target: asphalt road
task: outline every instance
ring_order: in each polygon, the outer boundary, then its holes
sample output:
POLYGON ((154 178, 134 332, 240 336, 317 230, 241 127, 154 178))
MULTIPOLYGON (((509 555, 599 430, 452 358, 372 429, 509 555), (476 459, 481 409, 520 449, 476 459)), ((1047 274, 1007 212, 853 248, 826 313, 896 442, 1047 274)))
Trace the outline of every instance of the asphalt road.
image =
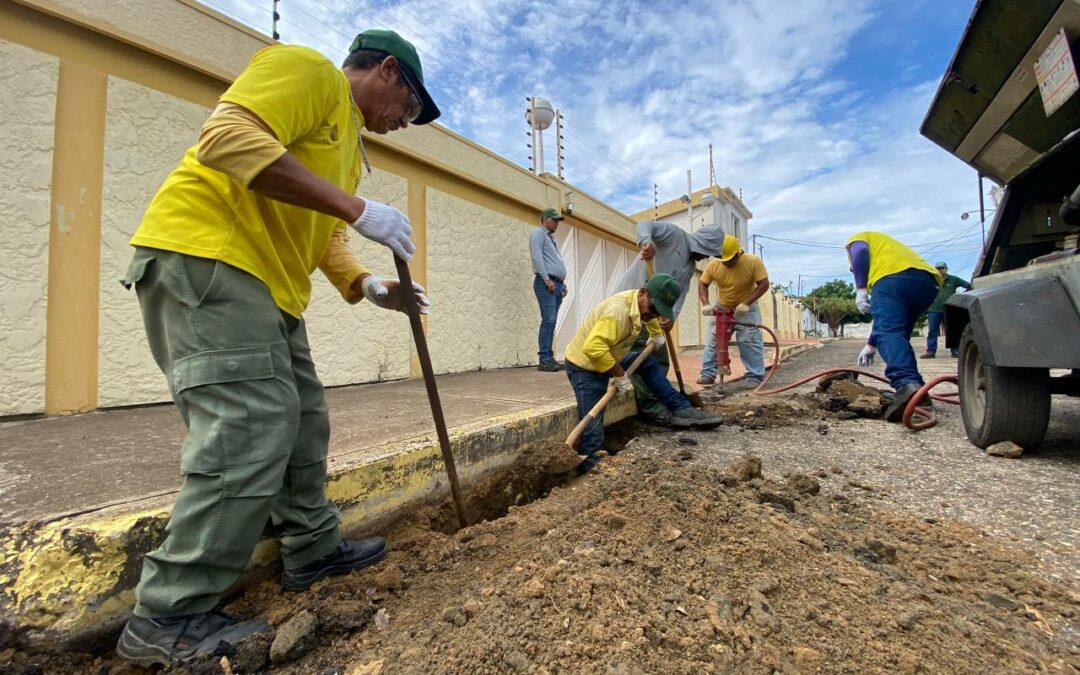
MULTIPOLYGON (((926 517, 945 517, 960 520, 998 539, 1010 542, 1034 554, 1048 577, 1073 585, 1080 583, 1080 399, 1055 396, 1048 438, 1039 450, 1015 460, 988 456, 967 441, 958 406, 937 403, 940 424, 932 429, 916 433, 881 420, 828 421, 828 431, 823 435, 816 420, 754 431, 728 432, 718 437, 700 432, 694 460, 721 466, 746 452, 761 456, 766 474, 840 468, 848 479, 874 487, 866 498, 879 501, 882 507, 905 510, 926 517)), ((832 342, 781 365, 771 384, 784 384, 829 367, 853 365, 863 342, 850 339, 832 342)), ((918 362, 924 377, 955 372, 956 360, 947 357, 918 362)), ((809 384, 797 390, 811 392, 814 385, 809 384)), ((921 353, 920 339, 912 342, 921 353)), ((873 370, 884 371, 880 363, 873 370)))

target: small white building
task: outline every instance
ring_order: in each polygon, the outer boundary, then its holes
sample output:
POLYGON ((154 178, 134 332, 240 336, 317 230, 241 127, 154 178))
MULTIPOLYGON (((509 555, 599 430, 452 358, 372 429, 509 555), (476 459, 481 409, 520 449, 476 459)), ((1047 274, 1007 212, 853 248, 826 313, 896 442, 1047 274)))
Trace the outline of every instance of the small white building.
POLYGON ((694 192, 689 196, 690 204, 681 198, 658 204, 655 208, 642 211, 631 216, 634 221, 654 220, 672 223, 692 232, 703 226, 714 224, 721 226, 726 233, 738 237, 744 249, 749 250, 749 221, 754 216, 738 195, 731 188, 715 185, 694 192), (702 205, 704 195, 712 195, 712 204, 702 205))

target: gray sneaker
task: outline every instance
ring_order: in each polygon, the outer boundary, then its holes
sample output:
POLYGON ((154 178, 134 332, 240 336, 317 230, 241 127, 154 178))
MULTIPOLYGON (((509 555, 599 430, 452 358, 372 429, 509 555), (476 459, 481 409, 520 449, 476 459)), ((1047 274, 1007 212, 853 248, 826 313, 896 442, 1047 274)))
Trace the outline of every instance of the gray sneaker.
POLYGON ((672 411, 672 417, 671 426, 681 428, 712 429, 720 426, 723 422, 723 418, 716 415, 712 415, 701 410, 690 407, 675 411, 672 411))
POLYGON ((213 610, 205 613, 156 619, 133 616, 124 628, 117 645, 116 652, 124 659, 143 667, 181 663, 197 657, 213 655, 224 643, 233 644, 256 634, 270 632, 270 625, 260 619, 239 621, 219 610, 213 610))

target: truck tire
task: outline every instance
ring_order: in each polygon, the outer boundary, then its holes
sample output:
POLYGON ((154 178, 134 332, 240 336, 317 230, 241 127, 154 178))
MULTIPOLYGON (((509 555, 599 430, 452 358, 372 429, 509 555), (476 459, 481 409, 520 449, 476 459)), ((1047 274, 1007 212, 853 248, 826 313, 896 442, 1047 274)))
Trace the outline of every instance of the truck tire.
POLYGON ((1050 411, 1049 369, 1031 368, 1013 368, 985 365, 982 360, 970 323, 961 336, 958 375, 962 417, 968 438, 976 446, 983 449, 998 442, 1011 441, 1027 451, 1033 451, 1042 443, 1048 427, 1050 411))

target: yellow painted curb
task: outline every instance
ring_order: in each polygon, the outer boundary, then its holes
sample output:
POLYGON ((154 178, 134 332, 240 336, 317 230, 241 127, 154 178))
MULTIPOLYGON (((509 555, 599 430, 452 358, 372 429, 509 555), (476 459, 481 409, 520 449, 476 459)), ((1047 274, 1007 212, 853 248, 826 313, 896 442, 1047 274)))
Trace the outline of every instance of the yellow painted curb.
MULTIPOLYGON (((174 496, 164 496, 45 522, 18 523, 0 532, 0 612, 6 629, 22 634, 32 643, 62 646, 116 630, 130 614, 144 554, 160 544, 174 496)), ((350 464, 350 453, 333 455, 326 492, 342 510, 342 530, 353 532, 393 520, 407 509, 448 492, 437 438, 434 434, 380 446, 373 455, 370 448, 350 464)), ((525 445, 564 438, 577 422, 576 405, 565 400, 458 426, 449 432, 461 480, 466 487, 482 474, 510 465, 525 445)), ((277 542, 266 539, 259 544, 249 564, 248 574, 277 562, 277 542)), ((604 419, 608 425, 637 413, 632 395, 625 395, 611 404, 604 419)))

